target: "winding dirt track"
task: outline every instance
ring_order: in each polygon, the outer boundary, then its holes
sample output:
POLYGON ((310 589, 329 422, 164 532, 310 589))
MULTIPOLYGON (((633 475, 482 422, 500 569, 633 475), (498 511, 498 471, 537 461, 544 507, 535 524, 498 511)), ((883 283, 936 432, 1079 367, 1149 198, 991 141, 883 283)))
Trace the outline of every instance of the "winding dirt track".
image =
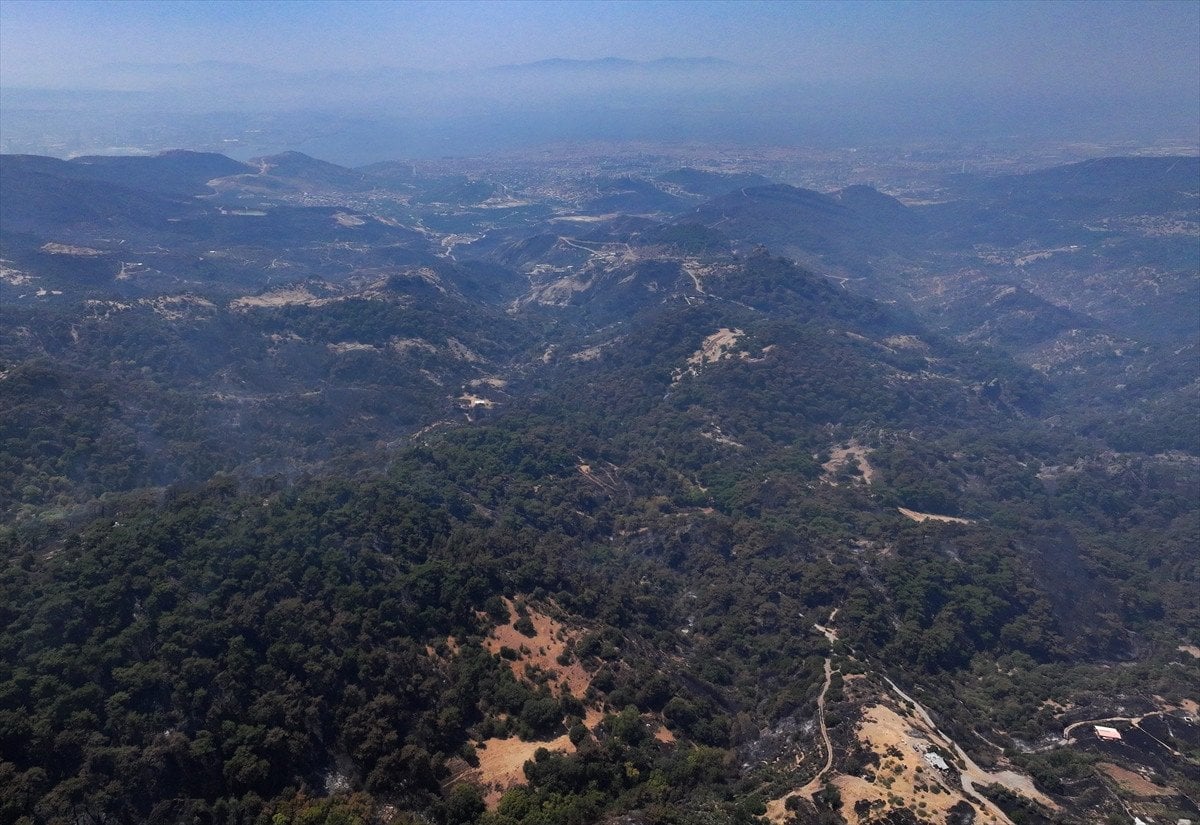
POLYGON ((795 793, 810 798, 820 789, 823 777, 832 768, 833 758, 833 751, 825 720, 825 707, 826 695, 831 683, 832 672, 830 659, 826 658, 824 662, 824 684, 817 701, 819 726, 826 752, 826 760, 822 768, 812 780, 795 793))
POLYGON ((831 684, 832 670, 830 657, 824 660, 824 684, 817 701, 819 727, 826 751, 826 759, 824 765, 812 780, 801 788, 768 803, 767 816, 772 823, 783 823, 788 817, 786 803, 790 799, 799 795, 810 799, 821 787, 823 777, 832 768, 833 758, 833 751, 825 720, 825 706, 826 694, 831 684))

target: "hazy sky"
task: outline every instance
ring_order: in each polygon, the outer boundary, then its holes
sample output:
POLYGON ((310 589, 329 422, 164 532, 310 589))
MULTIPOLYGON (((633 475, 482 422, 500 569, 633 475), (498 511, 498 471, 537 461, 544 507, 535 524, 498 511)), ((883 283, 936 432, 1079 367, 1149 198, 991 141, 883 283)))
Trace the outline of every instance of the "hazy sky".
POLYGON ((1200 141, 1200 0, 1028 2, 787 1, 659 2, 493 2, 334 0, 90 0, 0 0, 0 150, 64 154, 134 148, 142 152, 177 146, 246 151, 298 148, 343 162, 493 150, 579 140, 634 140, 825 145, 936 140, 1200 141), (559 58, 583 60, 609 57, 646 61, 662 58, 720 58, 737 66, 551 67, 517 71, 486 71, 494 67, 559 58))
POLYGON ((952 82, 1001 91, 1102 87, 1139 92, 1200 85, 1200 4, 1189 0, 1174 2, 699 2, 350 2, 94 1, 0 0, 0 83, 7 86, 87 87, 93 69, 106 63, 237 61, 288 71, 393 66, 440 70, 469 69, 555 57, 586 58, 613 56, 637 59, 710 56, 750 63, 805 80, 886 81, 902 85, 952 82))

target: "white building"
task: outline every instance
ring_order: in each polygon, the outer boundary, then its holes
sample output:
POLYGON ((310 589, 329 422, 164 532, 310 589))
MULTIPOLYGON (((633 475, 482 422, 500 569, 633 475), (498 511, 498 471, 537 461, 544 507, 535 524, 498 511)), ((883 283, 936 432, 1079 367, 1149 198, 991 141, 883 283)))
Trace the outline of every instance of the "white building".
POLYGON ((926 752, 923 757, 927 764, 936 769, 943 772, 949 771, 950 767, 942 756, 933 752, 926 752))

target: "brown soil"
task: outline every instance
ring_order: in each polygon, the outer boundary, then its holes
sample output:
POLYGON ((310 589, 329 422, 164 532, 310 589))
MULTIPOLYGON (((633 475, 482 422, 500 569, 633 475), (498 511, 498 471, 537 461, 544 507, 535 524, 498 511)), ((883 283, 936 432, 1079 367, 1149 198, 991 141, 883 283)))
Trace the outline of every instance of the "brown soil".
POLYGON ((673 733, 668 729, 661 725, 654 731, 653 736, 657 741, 667 744, 672 744, 676 742, 676 739, 673 733))
POLYGON ((677 383, 686 375, 698 375, 700 370, 706 365, 732 357, 733 349, 744 334, 741 329, 720 328, 718 331, 706 337, 698 350, 693 353, 687 360, 687 367, 675 371, 673 383, 677 383))
MULTIPOLYGON (((578 631, 567 627, 543 613, 527 605, 527 613, 537 633, 531 638, 517 631, 510 622, 496 625, 484 641, 485 648, 497 656, 503 646, 519 651, 518 660, 508 662, 513 673, 519 680, 530 682, 525 667, 533 665, 549 675, 550 683, 556 691, 565 689, 578 698, 583 698, 592 678, 577 660, 565 666, 558 663, 557 657, 567 650, 567 642, 578 637, 578 631)), ((550 740, 526 742, 516 738, 484 740, 477 752, 481 765, 458 778, 479 784, 484 790, 486 804, 493 809, 507 789, 526 782, 522 766, 541 748, 563 753, 572 753, 576 749, 566 734, 550 740)), ((600 709, 588 707, 584 720, 584 725, 593 731, 605 716, 600 709)), ((516 606, 511 599, 505 597, 504 601, 513 622, 517 618, 516 606)), ((448 638, 448 647, 457 652, 457 641, 448 638)))
POLYGON ((518 738, 485 740, 476 751, 480 766, 460 778, 481 785, 485 793, 485 802, 490 809, 494 809, 505 791, 515 786, 525 784, 526 780, 523 769, 525 762, 532 760, 536 751, 540 748, 562 753, 572 753, 576 749, 566 734, 554 739, 545 741, 523 741, 518 738))
MULTIPOLYGON (((906 808, 928 821, 945 821, 949 810, 964 801, 976 809, 976 825, 1012 825, 1011 820, 996 806, 979 796, 977 788, 996 782, 1051 809, 1057 809, 1057 805, 1034 788, 1028 777, 1009 770, 985 772, 972 762, 955 743, 939 731, 922 707, 896 689, 898 694, 913 704, 911 711, 896 707, 890 698, 882 697, 865 706, 854 732, 860 746, 878 755, 879 764, 865 776, 840 775, 835 771, 825 776, 841 792, 842 802, 840 813, 850 825, 859 825, 862 821, 854 811, 855 804, 861 801, 872 803, 871 816, 875 822, 885 811, 906 808), (925 760, 925 754, 935 749, 950 756, 955 770, 942 772, 925 760)), ((819 774, 816 780, 769 803, 767 816, 774 823, 784 823, 792 816, 785 808, 787 798, 798 795, 811 796, 822 784, 819 774)))
POLYGON ((718 443, 740 449, 744 449, 745 445, 722 433, 721 428, 714 425, 711 430, 705 430, 701 432, 701 436, 718 443))
POLYGON ((744 333, 739 329, 722 328, 707 337, 702 342, 701 348, 688 358, 688 363, 693 366, 698 367, 711 362, 722 360, 731 356, 733 348, 744 333))
POLYGON ((416 338, 393 338, 389 343, 392 349, 399 353, 406 352, 410 350, 417 350, 434 353, 438 351, 436 346, 422 339, 416 338))
MULTIPOLYGON (((525 671, 528 665, 534 665, 549 675, 551 684, 558 688, 565 686, 575 697, 582 699, 591 681, 591 676, 576 659, 566 666, 558 664, 557 657, 567 651, 567 641, 577 638, 579 632, 567 628, 548 616, 532 608, 528 608, 528 614, 537 634, 532 638, 525 636, 514 628, 511 622, 495 626, 484 642, 486 649, 498 655, 503 646, 519 651, 519 657, 509 663, 516 678, 528 681, 525 671)), ((511 599, 505 598, 505 604, 515 622, 517 609, 511 599)))
MULTIPOLYGON (((886 706, 877 705, 867 709, 858 728, 859 739, 882 758, 873 783, 859 777, 840 776, 834 782, 844 795, 842 812, 853 825, 859 821, 854 813, 854 804, 861 799, 880 800, 886 805, 892 805, 891 801, 898 796, 904 806, 934 814, 944 821, 950 808, 965 798, 959 789, 923 761, 923 752, 929 745, 904 718, 886 706), (900 756, 888 755, 889 748, 893 753, 899 752, 900 756), (935 785, 942 790, 938 793, 932 792, 935 785)), ((995 823, 1000 821, 991 812, 983 811, 976 820, 981 823, 995 823)))
POLYGON ((570 360, 577 361, 589 361, 598 359, 602 354, 605 345, 597 345, 569 355, 570 360))
POLYGON ((454 357, 460 360, 470 363, 481 363, 484 359, 461 342, 454 338, 449 338, 447 341, 447 348, 454 357))
POLYGON ((913 350, 921 352, 928 352, 929 348, 926 344, 917 337, 912 335, 896 335, 883 339, 882 343, 893 349, 913 350))
POLYGON ((1175 789, 1158 785, 1150 780, 1135 772, 1111 763, 1101 762, 1096 767, 1115 782, 1120 787, 1129 793, 1142 798, 1150 798, 1176 795, 1178 793, 1175 789))

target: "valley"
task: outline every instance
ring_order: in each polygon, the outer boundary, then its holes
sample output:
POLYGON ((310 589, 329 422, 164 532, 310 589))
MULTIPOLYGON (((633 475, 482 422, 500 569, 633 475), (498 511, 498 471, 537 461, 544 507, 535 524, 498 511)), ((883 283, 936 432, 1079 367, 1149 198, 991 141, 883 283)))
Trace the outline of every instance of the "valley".
POLYGON ((1006 161, 981 174, 912 159, 689 151, 625 150, 608 154, 517 155, 342 167, 294 151, 244 162, 205 152, 72 159, 0 154, 0 554, 0 819, 6 822, 330 822, 661 825, 1173 822, 1200 819, 1200 602, 1196 548, 1200 533, 1200 160, 1193 156, 1006 161), (1095 724, 1118 726, 1120 741, 1098 739, 1095 724))

